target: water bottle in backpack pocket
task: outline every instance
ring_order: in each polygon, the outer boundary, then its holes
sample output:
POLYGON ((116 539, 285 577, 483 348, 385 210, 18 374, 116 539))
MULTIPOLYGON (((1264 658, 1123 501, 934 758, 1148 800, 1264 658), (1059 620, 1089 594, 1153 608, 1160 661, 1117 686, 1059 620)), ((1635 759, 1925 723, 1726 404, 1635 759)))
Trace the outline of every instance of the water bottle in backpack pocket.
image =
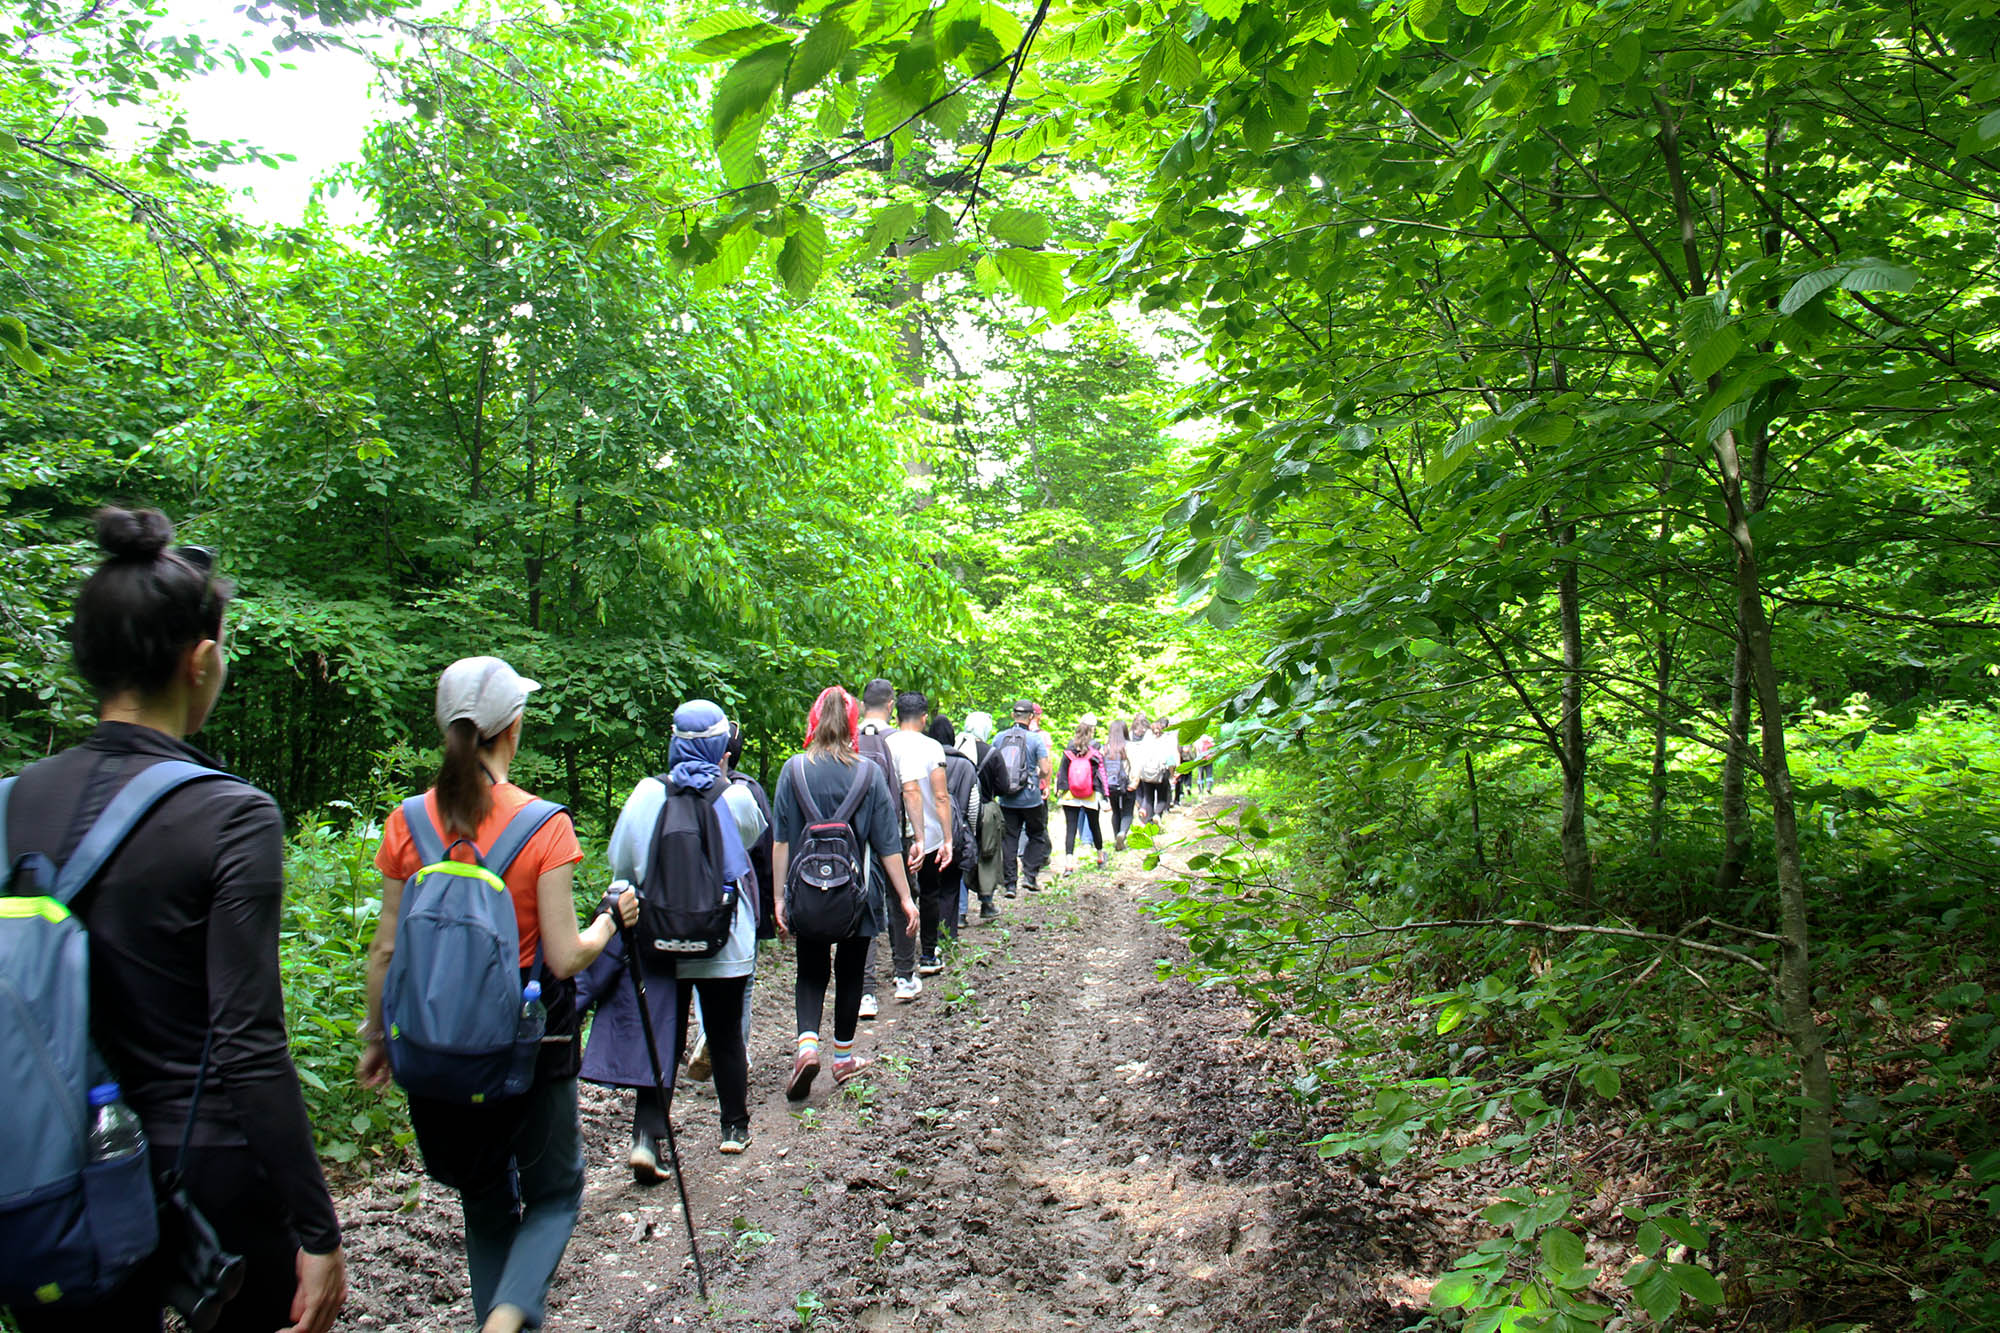
POLYGON ((798 839, 788 867, 784 889, 790 931, 797 937, 837 941, 858 935, 869 911, 868 881, 873 858, 853 830, 852 821, 864 799, 874 771, 866 761, 858 762, 847 793, 830 819, 822 815, 808 786, 803 755, 790 760, 792 784, 807 822, 798 839))
POLYGON ((40 853, 12 858, 6 835, 6 804, 16 778, 0 781, 0 1015, 0 1070, 6 1071, 9 1151, 0 1157, 0 1304, 25 1308, 91 1301, 108 1293, 160 1244, 154 1185, 146 1139, 91 1042, 88 936, 68 906, 160 800, 189 782, 230 776, 189 762, 167 761, 150 765, 125 784, 88 829, 61 870, 40 853))
POLYGON ((541 962, 537 948, 533 998, 524 993, 519 961, 519 931, 512 898, 502 877, 529 839, 564 807, 541 799, 530 802, 514 815, 486 854, 465 838, 445 846, 421 795, 405 801, 402 809, 423 866, 404 885, 394 954, 383 985, 382 1006, 391 1069, 398 1083, 413 1095, 467 1104, 519 1096, 532 1086, 546 1022, 538 1020, 528 1036, 528 1009, 541 1010, 541 962), (473 850, 472 863, 448 859, 460 844, 473 850))

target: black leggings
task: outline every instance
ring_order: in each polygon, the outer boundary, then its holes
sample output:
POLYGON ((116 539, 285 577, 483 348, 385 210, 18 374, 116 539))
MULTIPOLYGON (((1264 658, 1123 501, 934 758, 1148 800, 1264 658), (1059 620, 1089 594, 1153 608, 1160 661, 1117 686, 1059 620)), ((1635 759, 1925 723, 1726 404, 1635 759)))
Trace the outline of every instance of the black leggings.
POLYGON ((1137 799, 1137 789, 1127 787, 1109 792, 1111 811, 1111 831, 1114 839, 1124 838, 1131 827, 1137 799))
MULTIPOLYGON (((706 1038, 723 1127, 748 1122, 747 1093, 748 1063, 741 1021, 745 996, 751 977, 741 977, 682 980, 677 987, 678 1009, 672 1063, 677 1068, 688 1049, 688 1031, 693 999, 698 991, 702 1008, 702 1031, 706 1038)), ((666 1131, 667 1104, 656 1087, 640 1086, 636 1091, 634 1127, 637 1132, 663 1138, 666 1131)))
POLYGON ((1087 820, 1092 836, 1092 840, 1100 857, 1104 855, 1106 847, 1100 820, 1100 813, 1097 808, 1067 805, 1063 807, 1065 822, 1065 856, 1073 856, 1080 823, 1087 820))
POLYGON ((794 996, 798 1033, 821 1033, 826 990, 831 981, 835 993, 834 1040, 851 1042, 857 1029, 868 954, 868 938, 851 937, 837 942, 803 938, 797 940, 797 977, 794 996))
POLYGON ((1138 802, 1141 813, 1140 818, 1146 822, 1157 823, 1161 814, 1167 809, 1170 801, 1170 784, 1166 782, 1141 782, 1139 789, 1138 802))

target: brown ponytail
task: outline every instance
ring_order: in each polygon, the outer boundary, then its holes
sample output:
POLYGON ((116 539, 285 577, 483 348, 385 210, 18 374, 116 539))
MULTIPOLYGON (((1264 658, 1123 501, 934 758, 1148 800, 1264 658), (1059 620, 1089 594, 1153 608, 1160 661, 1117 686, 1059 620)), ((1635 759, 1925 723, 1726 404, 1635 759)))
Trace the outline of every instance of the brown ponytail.
POLYGON ((481 759, 482 748, 475 723, 468 717, 451 722, 445 732, 444 757, 435 782, 437 810, 443 833, 447 840, 457 837, 475 838, 480 826, 493 808, 491 789, 481 759))

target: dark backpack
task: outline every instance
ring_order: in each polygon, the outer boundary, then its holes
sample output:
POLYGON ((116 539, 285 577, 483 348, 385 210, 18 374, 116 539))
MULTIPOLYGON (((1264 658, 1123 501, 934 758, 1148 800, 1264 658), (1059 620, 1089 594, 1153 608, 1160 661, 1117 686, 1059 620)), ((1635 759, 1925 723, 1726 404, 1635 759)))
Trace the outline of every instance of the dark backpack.
POLYGON ((1106 753, 1103 758, 1107 792, 1122 792, 1130 786, 1130 782, 1125 758, 1106 753))
POLYGON ((679 788, 662 776, 667 795, 655 824, 644 876, 639 887, 641 948, 656 959, 702 959, 714 957, 728 940, 738 906, 740 885, 724 878, 724 837, 719 806, 730 784, 717 780, 706 791, 679 788))
POLYGON ((859 754, 876 765, 886 779, 892 805, 897 813, 900 832, 906 847, 912 835, 894 757, 888 748, 886 731, 861 732, 856 739, 856 748, 859 754))
POLYGON ((973 762, 956 750, 946 750, 946 787, 954 814, 952 837, 955 859, 959 862, 977 859, 976 834, 981 797, 973 762))
POLYGON ((788 921, 793 935, 818 940, 841 940, 857 936, 868 911, 869 857, 851 823, 866 797, 876 772, 867 763, 857 763, 849 789, 830 819, 823 815, 813 797, 805 773, 805 756, 789 760, 793 787, 807 821, 797 840, 789 865, 785 889, 788 921))
POLYGON ((1014 796, 1024 791, 1033 777, 1027 734, 1019 728, 1010 728, 999 737, 994 746, 994 753, 989 758, 993 772, 993 786, 997 795, 1014 796))
POLYGON ((147 1150, 94 1163, 89 1160, 90 1086, 105 1081, 106 1067, 91 1041, 87 937, 69 905, 163 797, 189 782, 231 776, 190 762, 171 760, 152 764, 127 782, 92 824, 61 869, 39 852, 11 861, 6 844, 6 806, 15 778, 0 780, 0 1007, 0 1067, 6 1070, 9 1149, 0 1159, 0 1304, 27 1309, 102 1296, 151 1254, 159 1244, 155 1196, 147 1150))
MULTIPOLYGON (((405 885, 400 905, 395 951, 383 984, 382 1005, 390 1065, 397 1082, 411 1094, 467 1105, 519 1096, 532 1087, 545 1028, 526 1029, 519 963, 519 934, 513 902, 502 877, 534 834, 565 807, 545 800, 532 800, 514 815, 485 854, 466 838, 445 845, 420 794, 405 801, 402 807, 413 844, 423 864, 405 885), (473 863, 448 859, 460 844, 474 850, 473 863)), ((538 947, 532 976, 549 990, 538 947)))

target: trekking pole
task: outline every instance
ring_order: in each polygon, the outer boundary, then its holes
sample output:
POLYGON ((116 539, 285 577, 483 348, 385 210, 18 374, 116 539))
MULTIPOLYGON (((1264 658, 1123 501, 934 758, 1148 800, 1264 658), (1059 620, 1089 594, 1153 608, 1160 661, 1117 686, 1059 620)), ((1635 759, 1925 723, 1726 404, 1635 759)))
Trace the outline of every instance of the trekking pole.
POLYGON ((708 1297, 705 1276, 671 1119, 671 1099, 658 1050, 641 967, 630 929, 620 922, 619 930, 624 943, 626 967, 636 993, 643 1035, 656 1082, 665 1110, 666 1139, 671 1163, 682 1209, 696 1275, 698 1293, 704 1301, 708 1297))

